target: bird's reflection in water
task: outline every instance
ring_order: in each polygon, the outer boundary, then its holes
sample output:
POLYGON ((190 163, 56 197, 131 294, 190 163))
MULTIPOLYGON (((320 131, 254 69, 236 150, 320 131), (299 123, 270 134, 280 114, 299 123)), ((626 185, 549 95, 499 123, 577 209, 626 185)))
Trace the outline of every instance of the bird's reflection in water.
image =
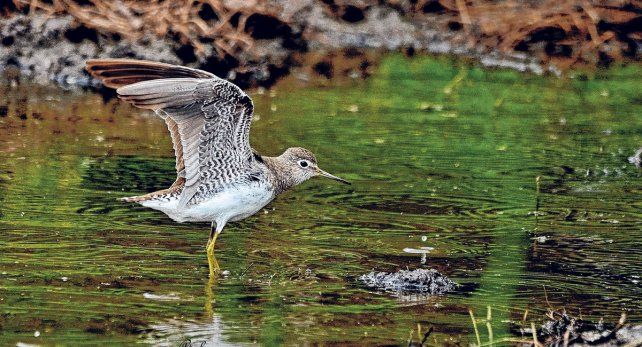
POLYGON ((210 273, 205 285, 205 301, 204 306, 205 316, 205 320, 200 322, 187 320, 172 319, 149 326, 152 331, 146 336, 145 341, 156 346, 199 346, 203 345, 212 346, 232 346, 224 340, 223 333, 225 327, 221 320, 221 317, 215 314, 214 309, 215 300, 214 293, 221 271, 217 259, 213 257, 213 263, 216 267, 216 272, 210 273))
POLYGON ((223 333, 226 328, 222 321, 221 317, 215 315, 203 322, 187 321, 172 319, 156 324, 149 326, 153 331, 145 337, 144 342, 156 346, 170 346, 174 347, 179 346, 231 346, 233 345, 226 341, 223 333))
POLYGON ((205 286, 205 305, 204 307, 206 315, 209 318, 214 317, 213 304, 215 300, 214 297, 214 289, 217 283, 217 280, 220 274, 220 267, 216 258, 213 253, 209 260, 211 261, 210 268, 209 277, 207 282, 205 286), (215 271, 211 271, 212 269, 212 265, 214 265, 215 271))

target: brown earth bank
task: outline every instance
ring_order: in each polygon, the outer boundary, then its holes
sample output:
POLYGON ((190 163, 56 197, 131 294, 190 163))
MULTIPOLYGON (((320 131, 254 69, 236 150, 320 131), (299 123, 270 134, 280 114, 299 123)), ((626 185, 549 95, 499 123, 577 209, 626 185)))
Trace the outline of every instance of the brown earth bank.
POLYGON ((251 0, 140 1, 126 0, 15 0, 0 2, 0 70, 15 70, 38 81, 77 85, 96 84, 83 70, 85 60, 92 58, 131 58, 161 61, 205 69, 243 86, 269 86, 281 77, 301 67, 308 73, 328 78, 347 76, 354 78, 365 77, 377 54, 363 52, 402 50, 409 54, 420 52, 455 54, 474 58, 484 65, 506 67, 538 73, 550 72, 557 73, 576 66, 607 66, 615 62, 638 62, 642 51, 642 1, 608 0, 540 0, 269 0, 265 1, 251 0))

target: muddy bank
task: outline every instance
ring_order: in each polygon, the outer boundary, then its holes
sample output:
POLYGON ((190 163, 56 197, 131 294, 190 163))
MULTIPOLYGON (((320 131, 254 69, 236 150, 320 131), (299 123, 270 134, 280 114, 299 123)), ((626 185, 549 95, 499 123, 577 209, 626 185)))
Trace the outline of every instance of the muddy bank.
MULTIPOLYGON (((498 66, 541 73, 579 64, 607 65, 614 61, 634 61, 640 58, 642 7, 634 3, 575 1, 530 3, 526 5, 515 1, 495 2, 485 1, 470 3, 463 1, 437 0, 405 1, 274 0, 265 2, 213 1, 196 1, 184 3, 121 1, 37 1, 14 0, 0 6, 0 70, 13 69, 38 81, 55 81, 62 84, 87 85, 94 83, 82 69, 84 61, 89 58, 119 57, 156 60, 206 69, 243 86, 269 85, 299 67, 325 78, 336 77, 337 71, 327 53, 337 51, 355 55, 365 50, 403 50, 412 55, 418 52, 445 53, 473 57, 486 66, 498 66)), ((365 71, 373 62, 364 58, 355 69, 343 70, 344 74, 355 78, 367 75, 365 71)))

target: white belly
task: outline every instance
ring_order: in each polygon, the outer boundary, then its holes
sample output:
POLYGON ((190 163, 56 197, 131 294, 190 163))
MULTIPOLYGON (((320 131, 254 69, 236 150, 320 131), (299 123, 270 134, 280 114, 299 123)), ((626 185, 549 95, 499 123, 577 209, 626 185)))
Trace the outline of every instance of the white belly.
POLYGON ((144 206, 162 211, 172 219, 177 222, 208 222, 225 223, 228 221, 238 221, 254 214, 270 202, 273 198, 273 192, 263 185, 255 185, 249 186, 231 187, 217 194, 210 199, 187 207, 183 209, 178 209, 179 198, 165 202, 161 201, 148 201, 140 203, 144 206))

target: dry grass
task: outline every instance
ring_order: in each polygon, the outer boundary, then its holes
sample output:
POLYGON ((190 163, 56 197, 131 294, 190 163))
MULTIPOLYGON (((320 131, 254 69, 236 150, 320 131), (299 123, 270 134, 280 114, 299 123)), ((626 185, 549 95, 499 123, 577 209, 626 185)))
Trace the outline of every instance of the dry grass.
MULTIPOLYGON (((642 38, 642 26, 639 21, 642 16, 642 0, 414 0, 386 0, 385 3, 417 21, 441 21, 444 31, 446 26, 463 32, 464 42, 472 46, 476 44, 497 49, 502 52, 509 53, 519 50, 539 51, 541 60, 553 60, 558 67, 564 68, 579 63, 595 64, 606 57, 618 61, 631 54, 632 42, 640 42, 642 38)), ((333 0, 324 2, 329 4, 329 14, 339 16, 346 13, 346 8, 353 7, 364 9, 377 5, 381 1, 373 0, 333 0)))
POLYGON ((558 66, 565 67, 581 62, 593 64, 599 60, 598 53, 606 53, 611 59, 621 60, 629 47, 626 41, 640 41, 642 34, 642 28, 626 28, 626 24, 642 17, 642 0, 554 0, 530 1, 507 0, 503 1, 481 0, 419 0, 413 8, 414 13, 419 13, 429 4, 438 3, 444 11, 452 14, 454 20, 461 24, 465 32, 473 42, 478 41, 488 46, 495 47, 504 52, 511 52, 536 40, 540 40, 554 43, 544 51, 550 56, 558 56, 558 66))
POLYGON ((252 14, 273 14, 278 9, 266 6, 261 1, 224 1, 212 0, 174 1, 152 0, 148 1, 126 0, 113 1, 105 0, 89 0, 90 5, 83 5, 71 0, 54 0, 50 1, 34 0, 14 0, 14 4, 20 9, 28 8, 29 12, 39 11, 49 15, 62 14, 70 14, 78 23, 103 33, 117 34, 129 40, 137 40, 149 33, 162 37, 169 35, 177 35, 181 43, 193 46, 197 55, 204 56, 208 53, 206 47, 211 43, 219 55, 228 54, 236 57, 241 53, 252 52, 253 40, 244 28, 247 20, 252 14), (210 18, 204 19, 198 14, 202 11, 207 11, 210 18))
MULTIPOLYGON (((618 60, 639 56, 635 47, 642 39, 642 0, 408 0, 316 0, 316 4, 324 7, 327 15, 338 20, 351 21, 345 15, 355 12, 354 21, 360 20, 367 9, 385 4, 412 20, 423 20, 446 31, 453 29, 462 33, 467 44, 495 48, 502 52, 527 51, 537 54, 542 61, 552 61, 559 67, 563 68, 580 63, 593 65, 605 60, 618 60)), ((151 33, 161 37, 173 35, 183 44, 194 46, 195 55, 203 57, 210 55, 209 46, 213 47, 219 56, 225 54, 236 57, 253 53, 254 41, 245 24, 252 15, 259 14, 272 17, 288 25, 306 23, 302 18, 282 18, 283 9, 279 4, 300 7, 301 1, 224 0, 148 1, 126 0, 85 0, 83 5, 73 0, 12 0, 16 7, 49 14, 70 14, 79 23, 102 33, 114 33, 133 41, 151 33), (203 11, 211 14, 204 18, 203 11)))

